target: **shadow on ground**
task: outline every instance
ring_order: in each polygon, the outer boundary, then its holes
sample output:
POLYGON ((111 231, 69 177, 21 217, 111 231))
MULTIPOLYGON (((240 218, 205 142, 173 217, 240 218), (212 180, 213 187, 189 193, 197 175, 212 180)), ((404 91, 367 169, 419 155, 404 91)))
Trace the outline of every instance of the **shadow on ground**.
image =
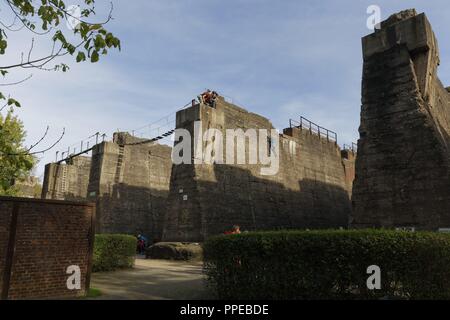
POLYGON ((206 286, 205 276, 202 273, 202 262, 185 262, 147 259, 137 258, 135 268, 131 269, 112 272, 98 273, 92 273, 91 287, 98 289, 102 292, 101 296, 94 299, 125 299, 150 300, 171 299, 178 300, 187 299, 191 300, 200 299, 211 299, 212 295, 206 286))

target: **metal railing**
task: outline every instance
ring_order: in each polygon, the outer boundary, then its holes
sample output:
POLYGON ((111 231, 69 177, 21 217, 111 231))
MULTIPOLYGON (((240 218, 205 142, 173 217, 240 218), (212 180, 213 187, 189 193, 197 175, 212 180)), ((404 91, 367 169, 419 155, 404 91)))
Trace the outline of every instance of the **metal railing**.
POLYGON ((343 146, 343 150, 347 150, 353 152, 353 153, 357 153, 357 144, 353 142, 352 141, 351 145, 345 144, 343 146))
POLYGON ((291 128, 295 127, 304 130, 308 130, 311 134, 315 134, 322 138, 326 139, 328 141, 335 142, 337 145, 337 133, 321 126, 301 116, 299 121, 291 119, 289 120, 291 128))
POLYGON ((80 141, 79 145, 74 144, 68 147, 66 151, 56 151, 56 163, 67 162, 73 158, 89 152, 94 148, 94 146, 98 144, 101 136, 101 141, 104 142, 107 136, 106 134, 101 134, 97 132, 84 140, 80 141))

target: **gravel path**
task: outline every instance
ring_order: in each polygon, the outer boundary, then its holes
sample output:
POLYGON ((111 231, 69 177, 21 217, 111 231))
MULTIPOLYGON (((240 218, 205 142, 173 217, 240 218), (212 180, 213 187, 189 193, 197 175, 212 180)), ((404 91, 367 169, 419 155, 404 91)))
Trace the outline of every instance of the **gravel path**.
POLYGON ((207 290, 204 276, 202 273, 202 262, 183 262, 163 260, 158 260, 137 258, 133 269, 101 273, 92 273, 91 287, 98 289, 102 292, 101 296, 94 299, 132 299, 143 300, 166 299, 211 299, 211 293, 207 290))

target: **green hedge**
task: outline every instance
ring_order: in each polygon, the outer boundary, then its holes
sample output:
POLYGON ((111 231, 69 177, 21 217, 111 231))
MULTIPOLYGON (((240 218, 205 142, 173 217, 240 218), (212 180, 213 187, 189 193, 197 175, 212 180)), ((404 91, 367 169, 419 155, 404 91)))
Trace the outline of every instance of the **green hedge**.
POLYGON ((135 237, 127 235, 117 234, 97 234, 95 237, 93 261, 93 272, 108 271, 125 268, 133 268, 136 251, 137 241, 135 237))
POLYGON ((204 270, 207 274, 209 285, 213 286, 220 299, 450 299, 450 235, 440 233, 422 232, 407 232, 380 230, 326 230, 324 231, 293 231, 259 232, 214 237, 204 242, 204 270), (369 275, 366 270, 371 264, 381 267, 381 290, 368 290, 366 285, 369 275))

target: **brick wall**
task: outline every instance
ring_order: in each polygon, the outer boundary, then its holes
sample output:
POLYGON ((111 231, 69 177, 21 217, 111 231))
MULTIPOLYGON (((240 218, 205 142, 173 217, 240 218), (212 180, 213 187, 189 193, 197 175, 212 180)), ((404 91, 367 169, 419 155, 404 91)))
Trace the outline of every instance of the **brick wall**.
POLYGON ((62 201, 0 197, 0 295, 2 299, 70 298, 84 296, 89 285, 94 234, 95 205, 91 204, 62 201), (67 268, 72 265, 79 266, 81 271, 81 290, 69 290, 66 283, 70 275, 66 274, 67 268))

